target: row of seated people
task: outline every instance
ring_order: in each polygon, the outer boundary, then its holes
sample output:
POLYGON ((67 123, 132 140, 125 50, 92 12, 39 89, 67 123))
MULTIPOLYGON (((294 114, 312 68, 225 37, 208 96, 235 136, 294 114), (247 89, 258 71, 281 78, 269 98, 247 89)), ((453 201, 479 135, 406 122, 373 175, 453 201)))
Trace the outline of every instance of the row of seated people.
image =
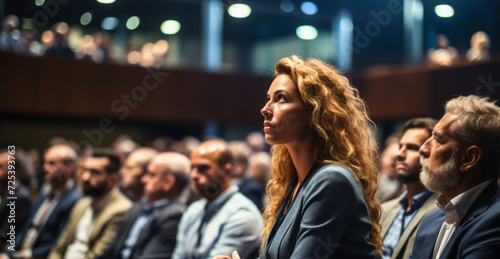
MULTIPOLYGON (((18 258, 210 258, 220 255, 230 255, 235 249, 244 258, 256 258, 259 252, 259 235, 264 227, 260 210, 233 185, 234 157, 228 145, 223 140, 209 140, 198 146, 189 157, 173 152, 146 152, 130 154, 122 168, 147 168, 140 179, 144 186, 142 199, 134 205, 117 187, 120 160, 115 154, 96 152, 79 160, 78 183, 72 186, 70 181, 76 155, 68 146, 53 146, 45 155, 47 178, 53 189, 35 203, 26 225, 16 237, 12 250, 7 238, 3 256, 18 258), (196 196, 188 207, 183 191, 189 182, 196 196), (135 156, 143 157, 144 164, 126 163, 135 156), (85 198, 80 198, 80 193, 75 186, 80 186, 85 198), (59 212, 64 204, 71 204, 59 212), (45 254, 37 254, 43 247, 45 254), (54 231, 47 230, 50 225, 54 231)), ((439 121, 429 118, 414 118, 405 123, 394 167, 397 174, 403 180, 406 190, 401 196, 382 205, 381 232, 383 238, 382 257, 387 258, 461 258, 465 255, 490 255, 500 253, 497 232, 499 186, 497 182, 498 170, 493 150, 487 150, 488 143, 477 143, 474 136, 468 136, 467 144, 471 146, 461 153, 445 148, 455 143, 448 140, 453 137, 463 142, 461 135, 452 135, 452 123, 466 123, 467 117, 461 117, 454 113, 465 103, 471 107, 470 116, 476 113, 475 109, 486 109, 488 114, 500 114, 498 107, 477 97, 457 98, 447 106, 447 114, 439 121), (463 172, 463 180, 457 180, 455 172, 463 172), (481 145, 489 154, 485 154, 475 143, 481 145)), ((23 200, 19 191, 16 202, 23 200)), ((1 203, 7 203, 8 198, 4 196, 1 203)), ((497 134, 490 137, 499 138, 498 127, 497 134)), ((9 233, 6 227, 2 232, 9 233)))
MULTIPOLYGON (((31 207, 30 193, 23 184, 16 185, 16 225, 15 236, 3 236, 4 252, 0 257, 9 258, 123 258, 140 258, 144 255, 170 259, 176 242, 177 229, 181 216, 190 214, 195 222, 185 222, 185 248, 178 248, 179 255, 191 250, 192 245, 200 246, 197 252, 201 257, 204 253, 224 252, 236 241, 228 239, 241 234, 241 245, 251 247, 256 243, 262 227, 261 211, 264 189, 261 184, 244 175, 249 153, 242 143, 226 143, 222 141, 211 141, 201 145, 191 157, 192 163, 187 156, 176 152, 158 152, 151 148, 139 148, 129 154, 121 167, 119 157, 110 151, 102 152, 98 150, 79 159, 74 149, 66 145, 54 145, 47 150, 44 156, 45 179, 51 191, 41 195, 31 207), (204 232, 214 234, 193 242, 190 231, 200 231, 191 227, 197 221, 210 216, 210 222, 203 222, 204 232), (226 204, 224 214, 226 218, 212 215, 226 204), (212 231, 231 221, 224 229, 223 233, 216 233, 212 231), (208 202, 212 205, 206 212, 203 204, 208 202), (242 233, 242 222, 246 222, 246 233, 242 233), (187 204, 192 204, 192 208, 184 213, 187 204), (197 167, 195 162, 196 154, 200 155, 197 167), (216 243, 213 237, 219 237, 216 243), (192 182, 193 191, 189 190, 192 182)), ((251 160, 257 166, 268 168, 268 155, 261 152, 256 154, 261 159, 260 163, 251 160)), ((7 177, 9 151, 1 153, 2 168, 7 177)), ((8 215, 7 196, 6 192, 2 199, 3 215, 8 215)), ((11 224, 4 218, 2 232, 7 234, 11 224)), ((189 253, 182 258, 191 258, 189 253)))

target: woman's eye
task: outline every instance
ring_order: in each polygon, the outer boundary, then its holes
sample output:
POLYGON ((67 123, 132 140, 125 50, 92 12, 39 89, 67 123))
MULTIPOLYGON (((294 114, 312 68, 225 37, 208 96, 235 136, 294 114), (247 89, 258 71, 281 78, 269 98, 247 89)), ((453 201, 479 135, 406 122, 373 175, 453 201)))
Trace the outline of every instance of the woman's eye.
POLYGON ((286 100, 286 99, 283 95, 279 95, 278 97, 278 101, 283 102, 287 101, 286 100))

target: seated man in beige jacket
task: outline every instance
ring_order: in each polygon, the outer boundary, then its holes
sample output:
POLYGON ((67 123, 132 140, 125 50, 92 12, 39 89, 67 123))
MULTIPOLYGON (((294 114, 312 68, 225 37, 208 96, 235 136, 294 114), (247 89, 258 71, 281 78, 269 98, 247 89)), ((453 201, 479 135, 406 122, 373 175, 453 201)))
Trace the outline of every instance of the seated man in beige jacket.
POLYGON ((437 120, 430 118, 414 118, 406 122, 403 128, 403 134, 399 142, 399 149, 396 156, 395 169, 396 175, 404 183, 406 190, 400 197, 386 202, 382 204, 383 213, 380 221, 382 227, 381 232, 384 241, 382 250, 384 259, 408 258, 411 253, 417 230, 424 217, 431 211, 436 208, 436 201, 437 195, 427 190, 422 184, 419 179, 421 169, 419 148, 432 134, 433 129, 437 122, 437 120))
POLYGON ((119 158, 115 154, 104 152, 95 152, 90 156, 83 159, 80 175, 80 182, 82 186, 83 192, 87 197, 82 199, 76 204, 71 212, 70 218, 61 236, 49 255, 48 259, 81 259, 79 258, 91 259, 103 253, 115 236, 118 227, 124 213, 130 209, 132 204, 123 194, 121 194, 116 186, 118 179, 118 173, 120 166, 119 158))

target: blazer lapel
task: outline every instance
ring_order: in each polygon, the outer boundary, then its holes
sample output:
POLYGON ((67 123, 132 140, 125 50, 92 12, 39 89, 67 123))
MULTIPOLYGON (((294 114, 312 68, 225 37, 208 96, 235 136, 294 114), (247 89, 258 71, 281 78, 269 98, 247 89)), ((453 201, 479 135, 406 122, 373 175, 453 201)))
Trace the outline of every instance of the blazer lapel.
POLYGON ((412 258, 431 258, 438 235, 445 218, 445 213, 439 209, 435 209, 425 217, 425 219, 420 226, 415 241, 412 253, 412 258))
POLYGON ((398 199, 394 201, 390 201, 390 202, 394 202, 393 206, 391 206, 383 213, 386 213, 384 220, 381 225, 382 225, 382 230, 381 234, 384 238, 387 233, 390 227, 401 209, 401 207, 398 199))
POLYGON ((450 250, 454 243, 457 242, 457 237, 459 236, 466 226, 470 223, 477 217, 487 210, 491 204, 491 203, 499 194, 499 187, 497 181, 492 181, 473 203, 456 228, 442 253, 441 257, 446 258, 451 251, 450 250))
POLYGON ((393 254, 399 254, 404 246, 407 244, 409 239, 412 234, 417 232, 419 226, 423 220, 424 217, 430 212, 436 208, 436 200, 437 194, 434 193, 434 194, 429 197, 418 211, 411 221, 402 234, 402 235, 399 240, 406 240, 406 242, 398 242, 397 246, 396 246, 394 251, 393 254))

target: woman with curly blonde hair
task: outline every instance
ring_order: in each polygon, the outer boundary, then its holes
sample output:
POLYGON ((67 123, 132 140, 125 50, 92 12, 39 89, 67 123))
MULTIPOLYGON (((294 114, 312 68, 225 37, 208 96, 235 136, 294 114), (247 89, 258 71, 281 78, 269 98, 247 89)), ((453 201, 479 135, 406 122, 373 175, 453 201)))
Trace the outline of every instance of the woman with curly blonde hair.
POLYGON ((275 68, 276 77, 271 85, 267 94, 267 102, 261 112, 265 118, 264 127, 266 141, 272 145, 272 178, 267 187, 270 202, 264 213, 265 226, 261 236, 263 243, 261 258, 313 258, 318 256, 322 258, 378 258, 382 245, 379 222, 380 214, 380 206, 375 197, 376 186, 376 145, 370 128, 365 103, 358 97, 358 91, 351 86, 348 79, 332 66, 315 59, 302 60, 295 56, 280 59, 275 68))
MULTIPOLYGON (((275 68, 275 79, 267 92, 267 102, 261 111, 264 117, 264 129, 266 142, 272 145, 272 159, 271 172, 272 178, 266 187, 270 202, 264 212, 264 229, 261 235, 261 258, 301 258, 381 258, 382 239, 380 233, 380 206, 375 196, 376 188, 376 146, 369 125, 365 104, 358 96, 358 91, 351 86, 348 79, 332 66, 316 59, 302 60, 295 56, 280 59, 275 68)), ((233 252, 233 259, 240 258, 233 252)))

